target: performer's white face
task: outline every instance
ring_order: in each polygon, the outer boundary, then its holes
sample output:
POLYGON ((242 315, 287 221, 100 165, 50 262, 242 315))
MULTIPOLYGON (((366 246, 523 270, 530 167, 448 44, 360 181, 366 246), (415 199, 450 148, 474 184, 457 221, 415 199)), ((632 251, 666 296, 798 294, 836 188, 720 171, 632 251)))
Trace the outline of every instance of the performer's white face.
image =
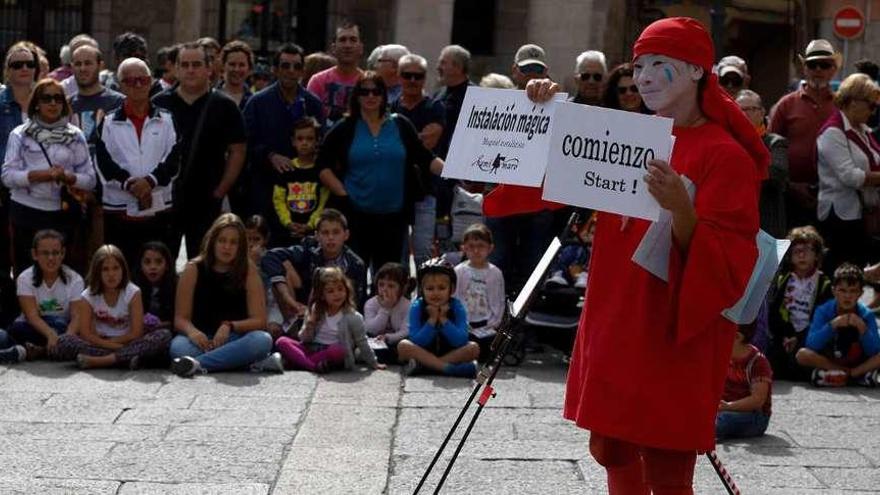
POLYGON ((675 108, 679 105, 695 97, 698 88, 697 84, 703 73, 702 69, 686 62, 663 55, 646 54, 637 58, 634 62, 634 79, 644 102, 648 108, 663 116, 672 116, 675 108))

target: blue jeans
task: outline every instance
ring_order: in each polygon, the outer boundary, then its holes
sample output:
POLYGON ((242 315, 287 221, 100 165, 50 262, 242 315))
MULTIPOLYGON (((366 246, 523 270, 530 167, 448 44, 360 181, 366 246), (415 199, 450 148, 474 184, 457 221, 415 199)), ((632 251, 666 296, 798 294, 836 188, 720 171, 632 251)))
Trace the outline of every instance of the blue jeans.
MULTIPOLYGON (((423 201, 416 202, 414 206, 415 210, 414 221, 412 226, 411 243, 414 260, 417 267, 432 257, 432 250, 435 232, 436 216, 436 198, 430 195, 425 197, 423 201)), ((404 266, 408 266, 409 260, 409 254, 405 246, 402 262, 404 266)))
POLYGON ((760 411, 745 412, 725 411, 720 411, 716 418, 716 438, 737 438, 754 437, 763 435, 769 424, 770 416, 766 415, 760 411))
POLYGON ((271 335, 264 331, 251 331, 244 334, 232 332, 227 343, 213 350, 206 352, 202 350, 184 335, 177 335, 171 341, 169 353, 172 359, 187 356, 193 357, 198 361, 202 368, 209 372, 239 369, 267 357, 272 348, 273 343, 271 335))
MULTIPOLYGON (((40 346, 45 346, 47 342, 46 338, 29 323, 25 320, 16 320, 8 329, 9 335, 15 344, 23 345, 26 343, 31 343, 40 346)), ((57 316, 44 316, 40 317, 59 335, 65 334, 69 322, 66 318, 57 316)))
POLYGON ((5 330, 0 329, 0 349, 6 349, 15 345, 13 341, 9 335, 5 330))

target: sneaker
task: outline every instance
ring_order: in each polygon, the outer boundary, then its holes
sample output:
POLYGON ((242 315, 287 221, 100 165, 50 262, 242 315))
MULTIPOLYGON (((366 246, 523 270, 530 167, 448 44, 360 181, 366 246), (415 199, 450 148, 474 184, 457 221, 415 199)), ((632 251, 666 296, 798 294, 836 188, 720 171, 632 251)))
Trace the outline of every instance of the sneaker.
POLYGON ((817 370, 819 369, 813 371, 811 381, 815 386, 822 387, 842 387, 846 385, 849 377, 845 371, 839 370, 817 370))
POLYGON ((265 358, 250 365, 250 371, 255 372, 268 372, 283 373, 284 369, 282 357, 278 351, 271 353, 265 358))
POLYGON ((182 357, 173 359, 171 366, 171 371, 175 374, 181 377, 190 377, 197 373, 206 373, 197 360, 189 356, 184 356, 182 357))
POLYGON ((402 369, 404 376, 413 376, 417 374, 421 371, 421 367, 416 360, 411 358, 407 362, 402 369))
POLYGON ((574 285, 577 288, 581 289, 585 289, 587 285, 587 281, 588 279, 586 271, 581 271, 577 276, 574 285))
POLYGON ((858 380, 858 384, 863 386, 872 388, 878 386, 878 383, 880 383, 880 370, 874 370, 865 374, 858 380))
POLYGON ((478 366, 476 361, 468 361, 470 362, 456 363, 450 363, 445 366, 444 371, 444 375, 467 378, 476 378, 478 366))
POLYGON ((564 287, 569 285, 568 281, 565 278, 562 271, 554 271, 551 275, 546 281, 545 285, 551 285, 562 286, 564 287))
POLYGON ((25 360, 27 355, 25 347, 19 345, 15 345, 6 349, 0 350, 0 364, 14 364, 19 363, 25 360))

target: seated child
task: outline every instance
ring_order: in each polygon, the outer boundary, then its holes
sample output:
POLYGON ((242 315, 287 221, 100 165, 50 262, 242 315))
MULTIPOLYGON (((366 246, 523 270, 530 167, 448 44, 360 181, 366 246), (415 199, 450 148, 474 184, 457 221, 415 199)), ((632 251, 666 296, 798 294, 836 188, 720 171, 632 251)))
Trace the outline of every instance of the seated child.
POLYGON ((1 343, 4 347, 0 352, 0 363, 18 363, 26 358, 33 359, 45 356, 47 348, 54 349, 61 335, 78 332, 80 312, 77 307, 82 304, 82 295, 84 284, 82 277, 63 263, 66 251, 62 234, 53 230, 41 230, 34 235, 32 253, 34 265, 23 271, 16 279, 17 293, 22 313, 8 329, 8 337, 1 343))
POLYGON ((171 331, 166 328, 157 328, 150 332, 144 332, 144 310, 139 288, 129 280, 129 272, 125 258, 121 251, 114 245, 104 245, 94 252, 89 269, 87 285, 82 295, 87 305, 82 305, 81 324, 79 334, 67 333, 60 337, 56 346, 48 351, 50 358, 61 361, 76 360, 80 368, 99 368, 117 366, 125 366, 135 369, 139 367, 139 361, 166 353, 171 339, 171 331))
POLYGON ((398 345, 398 355, 401 362, 406 363, 403 372, 409 376, 424 368, 447 375, 472 378, 477 374, 477 360, 480 351, 478 343, 468 341, 468 330, 466 309, 460 301, 453 296, 456 284, 456 276, 455 271, 450 264, 441 258, 436 258, 423 263, 418 272, 419 297, 412 302, 409 314, 409 338, 401 340, 398 345))
POLYGON ((780 270, 775 279, 770 291, 768 312, 769 340, 767 355, 777 379, 806 380, 810 378, 805 369, 799 366, 795 356, 805 343, 810 322, 817 308, 822 304, 832 298, 830 278, 819 270, 825 242, 813 226, 793 228, 787 236, 791 243, 787 258, 786 269, 780 270))
POLYGON ((322 211, 317 224, 317 245, 308 242, 287 248, 277 248, 269 250, 262 259, 261 266, 272 284, 276 299, 283 315, 288 319, 305 314, 306 307, 301 301, 307 301, 311 290, 312 275, 317 267, 339 267, 353 283, 356 305, 362 305, 366 299, 366 268, 363 260, 348 247, 345 243, 349 236, 348 224, 344 215, 336 209, 327 208, 322 211), (292 286, 284 265, 285 260, 290 263, 300 286, 292 286))
POLYGON ((547 285, 567 286, 574 285, 575 288, 586 289, 590 255, 597 214, 593 213, 587 220, 579 225, 572 225, 572 231, 575 235, 564 244, 549 270, 550 276, 547 280, 547 285))
POLYGON ((321 185, 315 163, 319 124, 313 117, 305 117, 295 123, 291 132, 291 140, 297 156, 291 160, 290 169, 276 176, 272 199, 274 207, 272 245, 284 247, 300 243, 304 237, 314 232, 321 212, 329 196, 329 191, 321 185))
MULTIPOLYGON (((261 265, 262 258, 266 253, 266 248, 269 238, 269 228, 265 219, 260 215, 251 215, 245 222, 249 259, 255 266, 260 268, 260 276, 266 291, 267 330, 274 340, 282 335, 285 320, 274 296, 269 279, 261 265)), ((286 270, 291 268, 289 262, 284 262, 286 270)))
POLYGON ((387 346, 386 352, 381 352, 377 350, 376 354, 380 361, 386 363, 397 362, 396 349, 400 340, 408 336, 408 315, 411 301, 404 295, 411 291, 410 278, 404 266, 398 263, 385 263, 376 273, 375 295, 366 302, 364 312, 366 330, 369 335, 387 346))
POLYGON ((763 435, 769 423, 771 408, 772 371, 768 360, 755 346, 750 343, 755 326, 749 325, 739 326, 735 339, 722 399, 719 405, 716 421, 716 438, 751 437, 763 435))
POLYGON ((499 268, 487 260, 494 246, 492 233, 484 224, 472 224, 465 231, 463 235, 462 249, 467 259, 456 266, 455 271, 457 278, 455 297, 464 303, 467 313, 471 334, 480 339, 493 337, 505 314, 505 291, 503 274, 499 268))
POLYGON ((834 271, 832 290, 834 297, 816 309, 806 340, 805 347, 798 351, 796 357, 800 365, 812 370, 812 383, 817 386, 845 386, 850 378, 862 385, 871 386, 877 385, 880 365, 880 336, 874 315, 868 308, 859 302, 864 283, 863 269, 849 263, 844 263, 834 271))
POLYGON ((284 359, 285 367, 323 373, 336 369, 353 369, 355 365, 355 346, 359 350, 361 359, 375 369, 384 369, 385 365, 378 362, 374 353, 368 344, 362 315, 356 311, 353 297, 354 293, 351 282, 339 267, 317 268, 314 277, 308 315, 302 328, 299 333, 299 342, 285 335, 276 340, 276 346, 284 359))
POLYGON ((132 277, 134 284, 140 288, 145 316, 145 324, 148 327, 173 329, 174 302, 177 280, 177 276, 173 259, 169 249, 164 243, 157 241, 146 242, 141 251, 140 261, 132 277))

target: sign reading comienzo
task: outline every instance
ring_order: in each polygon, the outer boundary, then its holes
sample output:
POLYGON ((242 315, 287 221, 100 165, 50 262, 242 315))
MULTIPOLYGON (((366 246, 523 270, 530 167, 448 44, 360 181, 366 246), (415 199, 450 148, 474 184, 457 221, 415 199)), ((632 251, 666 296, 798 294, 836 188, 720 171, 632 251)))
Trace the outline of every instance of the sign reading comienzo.
POLYGON ((492 89, 469 87, 465 96, 442 176, 482 182, 540 186, 544 177, 550 133, 552 129, 553 107, 557 104, 556 100, 543 104, 537 104, 529 100, 524 91, 492 89))
POLYGON ((543 198, 557 202, 651 220, 658 220, 660 207, 648 191, 643 179, 646 174, 649 160, 657 159, 668 160, 672 143, 671 132, 673 123, 672 119, 569 103, 560 103, 555 106, 553 135, 551 136, 543 198))

